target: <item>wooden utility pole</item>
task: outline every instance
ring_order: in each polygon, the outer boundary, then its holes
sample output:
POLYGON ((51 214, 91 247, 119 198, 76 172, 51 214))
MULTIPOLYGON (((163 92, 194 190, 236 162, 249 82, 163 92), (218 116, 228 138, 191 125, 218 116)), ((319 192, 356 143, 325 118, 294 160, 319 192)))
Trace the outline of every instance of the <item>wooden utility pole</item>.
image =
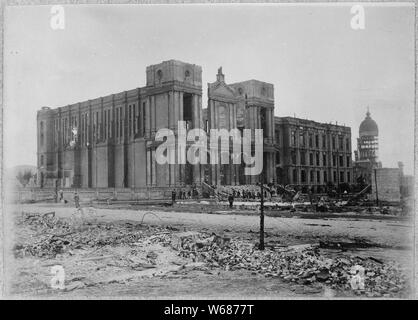
POLYGON ((260 218, 260 237, 259 250, 264 250, 265 246, 264 245, 264 199, 263 180, 263 173, 261 173, 260 178, 260 185, 261 195, 260 218))
POLYGON ((378 170, 374 169, 374 174, 375 186, 376 202, 376 206, 379 206, 378 192, 377 181, 377 171, 378 170))

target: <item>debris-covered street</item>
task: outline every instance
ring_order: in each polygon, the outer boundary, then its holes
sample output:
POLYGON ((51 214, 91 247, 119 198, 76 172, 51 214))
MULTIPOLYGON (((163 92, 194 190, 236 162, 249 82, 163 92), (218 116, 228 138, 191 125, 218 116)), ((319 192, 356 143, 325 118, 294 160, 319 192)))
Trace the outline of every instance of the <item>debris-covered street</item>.
POLYGON ((410 293, 412 250, 408 244, 412 243, 413 226, 406 218, 376 214, 371 218, 360 213, 341 215, 287 215, 265 217, 265 251, 257 250, 259 219, 256 210, 217 209, 203 210, 198 204, 190 204, 188 212, 180 206, 119 207, 115 206, 84 208, 81 215, 74 215, 74 207, 62 204, 39 203, 18 205, 13 208, 16 239, 12 249, 15 263, 9 266, 13 281, 10 287, 11 295, 31 297, 97 297, 124 296, 144 298, 185 297, 237 298, 242 297, 368 297, 408 297, 410 293), (61 288, 54 288, 53 281, 59 276, 56 270, 62 267, 64 283, 61 288))

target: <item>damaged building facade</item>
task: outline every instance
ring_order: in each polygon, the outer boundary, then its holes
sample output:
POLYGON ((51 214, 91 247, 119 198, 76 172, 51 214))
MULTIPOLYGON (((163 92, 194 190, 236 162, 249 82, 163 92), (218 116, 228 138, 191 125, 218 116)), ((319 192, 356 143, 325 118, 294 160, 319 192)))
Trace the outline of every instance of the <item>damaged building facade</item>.
POLYGON ((382 165, 378 158, 379 150, 378 138, 379 132, 377 123, 371 118, 371 114, 369 110, 367 110, 366 116, 359 126, 359 137, 357 140, 357 150, 354 152, 355 156, 355 161, 354 165, 355 169, 355 182, 363 186, 369 185, 373 182, 372 175, 374 169, 381 168, 382 165))
POLYGON ((237 129, 241 132, 245 129, 263 129, 263 168, 262 175, 264 183, 276 183, 301 187, 312 186, 318 192, 329 182, 335 183, 352 182, 353 176, 351 161, 351 130, 346 127, 286 117, 275 117, 274 85, 256 79, 229 84, 225 80, 225 76, 220 67, 213 83, 208 83, 207 94, 207 109, 202 108, 202 68, 198 65, 171 60, 146 67, 146 86, 53 109, 44 106, 37 114, 38 164, 38 183, 40 187, 81 188, 114 188, 138 190, 171 190, 176 187, 210 185, 235 185, 254 184, 260 181, 260 176, 243 175, 245 163, 213 164, 158 164, 155 159, 156 149, 163 142, 154 140, 158 129, 167 128, 177 134, 179 121, 185 121, 187 130, 195 128, 203 129, 209 134, 209 129, 237 129))
POLYGON ((290 185, 295 188, 307 192, 309 188, 313 193, 319 193, 326 192, 327 186, 338 186, 342 184, 352 184, 354 175, 352 162, 351 139, 351 129, 350 127, 327 123, 319 123, 314 121, 290 117, 277 117, 275 122, 277 147, 278 151, 276 154, 276 170, 277 180, 286 185, 290 185))
POLYGON ((254 80, 226 85, 220 67, 216 82, 208 84, 208 109, 202 110, 202 70, 200 66, 173 60, 154 65, 148 66, 146 70, 146 85, 147 86, 57 108, 44 107, 37 113, 38 163, 39 187, 98 188, 169 188, 188 185, 199 185, 205 181, 210 184, 226 184, 255 183, 258 177, 241 175, 242 165, 226 164, 214 165, 209 168, 202 164, 158 164, 155 159, 155 150, 161 142, 155 141, 155 134, 159 129, 167 128, 177 132, 179 121, 184 121, 188 130, 194 128, 208 129, 213 128, 224 129, 264 128, 264 176, 274 177, 274 89, 272 84, 254 80))

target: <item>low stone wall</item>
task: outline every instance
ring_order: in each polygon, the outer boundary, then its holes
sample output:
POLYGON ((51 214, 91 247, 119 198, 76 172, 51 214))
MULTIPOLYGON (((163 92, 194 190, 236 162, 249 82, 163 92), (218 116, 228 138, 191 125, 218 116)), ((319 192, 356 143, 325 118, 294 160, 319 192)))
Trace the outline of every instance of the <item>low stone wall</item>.
MULTIPOLYGON (((152 188, 127 188, 123 189, 117 188, 80 189, 70 188, 63 188, 63 198, 69 201, 73 201, 75 192, 77 191, 81 202, 102 201, 109 199, 121 201, 161 200, 170 199, 173 188, 164 188, 154 187, 152 188)), ((9 191, 6 197, 8 203, 19 202, 32 202, 55 201, 55 194, 56 190, 53 188, 33 188, 31 189, 24 189, 9 191)))

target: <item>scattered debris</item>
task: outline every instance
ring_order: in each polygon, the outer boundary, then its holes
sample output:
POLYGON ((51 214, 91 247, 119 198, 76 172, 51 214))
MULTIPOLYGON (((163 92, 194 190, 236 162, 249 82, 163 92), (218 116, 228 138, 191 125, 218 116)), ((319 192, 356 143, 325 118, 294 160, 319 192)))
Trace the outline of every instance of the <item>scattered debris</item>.
MULTIPOLYGON (((408 288, 406 277, 397 263, 387 263, 373 257, 363 258, 346 254, 344 250, 356 248, 365 248, 375 245, 361 239, 350 242, 321 241, 317 244, 305 244, 294 246, 282 246, 268 247, 261 252, 253 242, 215 233, 190 231, 180 232, 171 226, 152 226, 139 223, 92 223, 86 220, 80 225, 75 225, 64 219, 56 219, 55 214, 49 213, 45 215, 35 214, 24 214, 17 222, 31 228, 36 235, 25 242, 17 242, 14 248, 15 256, 19 258, 30 256, 41 258, 56 259, 63 255, 71 256, 81 251, 84 255, 76 260, 78 264, 90 264, 97 270, 104 268, 121 268, 128 271, 100 281, 107 283, 129 281, 135 277, 152 276, 164 276, 168 273, 179 274, 193 270, 211 274, 220 270, 230 271, 247 270, 254 274, 274 278, 278 278, 296 285, 304 286, 306 290, 318 290, 318 286, 327 288, 328 295, 335 295, 337 291, 351 291, 371 297, 387 295, 391 297, 405 295, 408 288), (338 256, 328 257, 322 249, 339 249, 338 256), (118 254, 109 249, 125 245, 128 251, 118 254)), ((85 281, 75 279, 67 285, 65 291, 80 289, 86 286, 85 281)))

